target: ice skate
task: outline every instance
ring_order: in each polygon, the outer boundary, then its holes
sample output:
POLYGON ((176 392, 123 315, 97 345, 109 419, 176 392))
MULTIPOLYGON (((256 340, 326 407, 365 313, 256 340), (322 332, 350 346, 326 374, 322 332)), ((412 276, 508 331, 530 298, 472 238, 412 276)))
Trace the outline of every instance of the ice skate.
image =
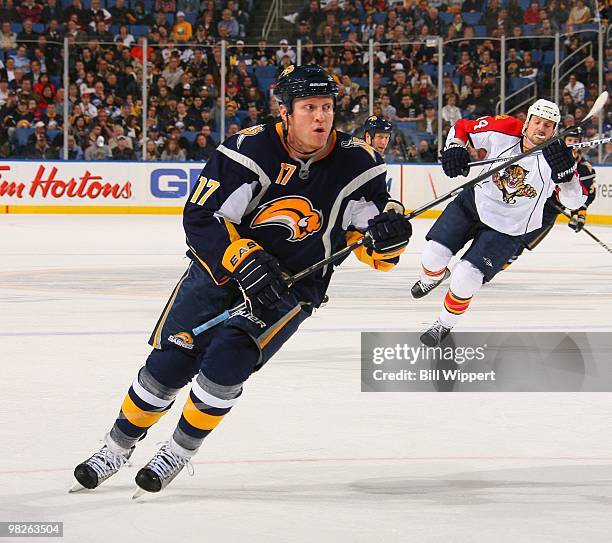
POLYGON ((450 272, 447 267, 444 273, 443 277, 437 281, 431 282, 424 282, 419 280, 412 286, 411 291, 413 298, 417 299, 422 298, 438 286, 444 281, 452 274, 450 272))
POLYGON ((137 488, 133 496, 134 500, 147 492, 152 493, 157 493, 166 487, 182 470, 187 464, 190 475, 193 475, 193 469, 190 460, 194 453, 183 448, 174 442, 169 442, 163 444, 159 450, 153 457, 137 474, 135 480, 137 488))
POLYGON ((443 325, 437 320, 429 329, 420 336, 420 341, 424 344, 429 347, 435 347, 439 345, 448 335, 452 329, 443 325))
POLYGON ((121 448, 111 440, 108 434, 105 437, 105 445, 97 452, 89 458, 77 466, 74 471, 74 475, 77 481, 68 492, 76 492, 86 489, 95 489, 101 484, 117 472, 129 459, 132 454, 135 447, 128 449, 121 448))

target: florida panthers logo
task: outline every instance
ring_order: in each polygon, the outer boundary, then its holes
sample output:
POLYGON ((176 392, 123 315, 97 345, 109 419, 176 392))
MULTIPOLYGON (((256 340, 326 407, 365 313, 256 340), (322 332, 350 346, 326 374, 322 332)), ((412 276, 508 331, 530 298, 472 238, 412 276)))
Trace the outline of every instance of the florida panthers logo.
POLYGON ((493 174, 493 181, 502 193, 504 203, 512 204, 516 203, 516 197, 536 198, 537 192, 534 187, 526 183, 525 180, 529 172, 520 166, 515 164, 507 167, 500 173, 493 174))
POLYGON ((251 227, 255 228, 268 225, 282 226, 288 229, 291 233, 287 241, 301 241, 320 230, 322 226, 322 215, 320 211, 314 209, 311 202, 307 198, 298 196, 278 198, 277 199, 263 205, 260 210, 251 222, 251 227))

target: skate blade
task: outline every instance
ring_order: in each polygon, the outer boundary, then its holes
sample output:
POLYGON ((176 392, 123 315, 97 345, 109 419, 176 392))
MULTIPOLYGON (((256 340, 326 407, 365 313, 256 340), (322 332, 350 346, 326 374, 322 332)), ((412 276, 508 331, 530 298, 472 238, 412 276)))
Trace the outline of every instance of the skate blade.
POLYGON ((79 492, 85 490, 89 490, 77 482, 75 482, 72 487, 68 490, 68 493, 74 493, 79 492))
POLYGON ((143 489, 137 486, 135 491, 132 496, 132 499, 135 500, 145 495, 146 494, 150 494, 150 493, 143 489))

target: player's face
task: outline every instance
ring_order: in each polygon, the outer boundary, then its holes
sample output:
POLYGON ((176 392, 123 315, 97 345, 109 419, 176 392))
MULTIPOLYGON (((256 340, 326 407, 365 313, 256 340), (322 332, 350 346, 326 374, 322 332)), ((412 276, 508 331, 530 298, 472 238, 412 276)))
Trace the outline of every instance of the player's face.
POLYGON ((390 140, 390 134, 386 133, 376 133, 373 138, 371 145, 382 155, 384 155, 387 146, 390 140))
POLYGON ((308 153, 314 151, 323 147, 327 141, 331 132, 334 116, 333 101, 332 97, 324 96, 326 97, 309 97, 296 99, 293 104, 293 112, 290 116, 289 121, 289 129, 288 133, 289 143, 295 148, 308 153))
MULTIPOLYGON (((564 141, 567 146, 574 145, 580 143, 580 138, 572 136, 567 136, 564 140, 564 141)), ((571 151, 575 159, 577 157, 579 153, 579 152, 578 148, 571 151)))
POLYGON ((527 138, 534 146, 543 143, 548 140, 554 135, 555 129, 555 122, 543 118, 536 115, 532 115, 527 126, 525 134, 527 138))

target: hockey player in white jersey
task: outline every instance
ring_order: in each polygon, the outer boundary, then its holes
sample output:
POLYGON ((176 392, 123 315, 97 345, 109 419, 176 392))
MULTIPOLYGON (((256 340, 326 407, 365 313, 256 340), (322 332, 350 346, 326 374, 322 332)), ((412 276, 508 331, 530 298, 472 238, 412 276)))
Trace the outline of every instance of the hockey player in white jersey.
MULTIPOLYGON (((585 203, 587 196, 576 172, 576 161, 570 149, 561 140, 544 147, 542 155, 529 155, 471 188, 463 190, 447 207, 428 233, 422 259, 420 278, 412 288, 412 296, 420 299, 443 282, 450 274, 447 266, 452 257, 470 241, 471 245, 454 268, 443 307, 435 324, 421 336, 421 341, 428 346, 438 345, 456 324, 485 280, 489 282, 521 245, 521 236, 541 227, 544 207, 547 198, 556 191, 561 204, 570 209, 578 209, 585 203)), ((485 150, 489 158, 517 155, 545 142, 554 136, 560 121, 560 112, 556 104, 540 98, 529 109, 525 123, 511 116, 488 116, 475 120, 460 120, 450 129, 441 158, 444 171, 450 178, 468 174, 470 158, 467 146, 485 150)))

